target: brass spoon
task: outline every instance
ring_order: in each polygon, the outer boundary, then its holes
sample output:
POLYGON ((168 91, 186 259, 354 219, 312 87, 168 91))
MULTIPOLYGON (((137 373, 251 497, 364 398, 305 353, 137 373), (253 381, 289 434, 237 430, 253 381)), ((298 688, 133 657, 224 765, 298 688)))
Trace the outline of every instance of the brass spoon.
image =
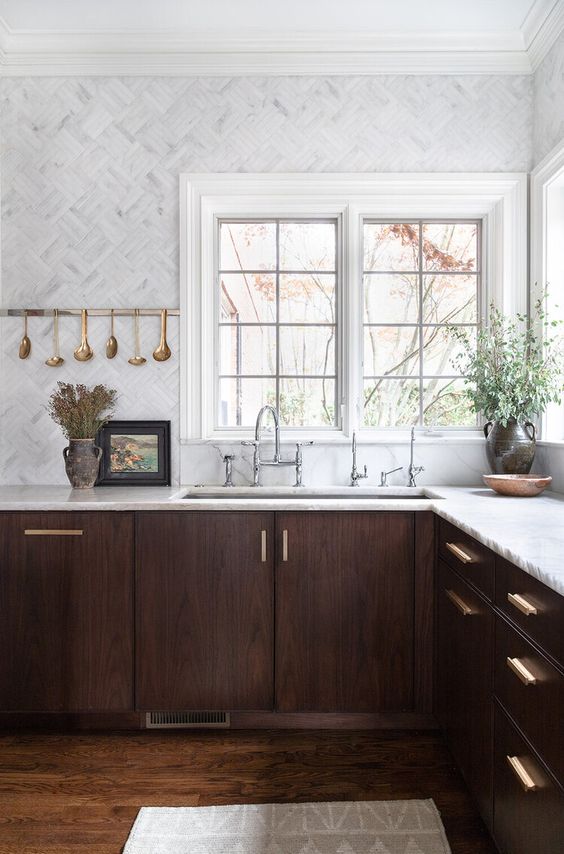
POLYGON ((118 343, 114 335, 114 311, 115 310, 111 309, 111 313, 110 336, 106 343, 106 357, 109 359, 113 359, 116 355, 118 351, 118 343))
POLYGON ((58 309, 54 309, 53 322, 53 335, 54 355, 48 358, 45 363, 47 366, 54 367, 60 366, 64 363, 64 359, 60 356, 59 349, 59 324, 58 309))
POLYGON ((147 360, 139 354, 140 346, 139 323, 139 309, 135 309, 134 320, 135 355, 128 359, 129 364, 136 366, 143 365, 147 360))
POLYGON ((83 362, 88 361, 94 356, 94 352, 88 343, 87 338, 87 310, 83 309, 81 313, 81 343, 74 351, 74 358, 79 361, 83 362))
POLYGON ((20 342, 19 349, 19 358, 23 360, 28 358, 31 352, 31 342, 28 336, 28 315, 26 310, 24 317, 24 334, 20 342))
POLYGON ((161 338, 158 347, 153 352, 153 357, 156 361, 161 362, 168 360, 171 356, 171 351, 167 343, 166 338, 167 316, 167 309, 161 309, 161 338))

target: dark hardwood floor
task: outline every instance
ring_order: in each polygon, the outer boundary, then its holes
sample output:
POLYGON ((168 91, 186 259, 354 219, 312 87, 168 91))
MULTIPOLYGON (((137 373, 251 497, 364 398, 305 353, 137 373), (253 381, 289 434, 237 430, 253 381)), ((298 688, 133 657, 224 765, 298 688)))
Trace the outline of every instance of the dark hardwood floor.
POLYGON ((140 806, 187 806, 251 802, 433 798, 441 813, 453 854, 494 854, 495 850, 438 733, 237 731, 193 733, 180 732, 148 733, 0 733, 0 854, 119 854, 140 806))

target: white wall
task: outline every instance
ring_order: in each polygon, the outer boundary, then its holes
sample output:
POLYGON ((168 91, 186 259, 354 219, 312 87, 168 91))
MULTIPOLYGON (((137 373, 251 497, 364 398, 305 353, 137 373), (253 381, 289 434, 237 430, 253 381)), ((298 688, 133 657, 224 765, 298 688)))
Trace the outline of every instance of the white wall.
MULTIPOLYGON (((178 176, 180 172, 237 171, 529 171, 532 160, 533 80, 524 76, 382 76, 378 77, 192 78, 16 78, 0 81, 2 161, 2 306, 31 307, 178 306, 178 176)), ((178 481, 180 470, 178 418, 178 322, 171 320, 171 345, 175 354, 169 362, 134 368, 126 363, 132 352, 131 325, 122 319, 116 328, 121 352, 112 363, 102 356, 109 325, 105 319, 92 320, 90 338, 97 355, 91 363, 79 364, 71 358, 79 336, 79 320, 62 320, 63 368, 53 370, 43 365, 51 347, 50 323, 46 320, 31 320, 32 357, 23 363, 16 356, 21 324, 12 318, 0 323, 1 391, 0 440, 1 480, 5 483, 66 483, 60 452, 65 442, 44 411, 45 402, 56 380, 108 383, 121 393, 117 418, 170 418, 173 423, 173 474, 178 481)), ((439 458, 425 457, 427 482, 475 482, 484 465, 482 445, 441 447, 439 458)), ((219 478, 219 458, 215 450, 194 446, 184 449, 183 477, 189 481, 219 478)), ((350 467, 349 450, 342 446, 319 458, 315 478, 341 481, 350 467)), ((368 450, 372 483, 378 471, 396 461, 394 447, 368 450)), ((158 339, 157 319, 142 323, 142 350, 147 357, 158 339)))
MULTIPOLYGON (((534 77, 534 165, 538 164, 557 146, 564 142, 564 31, 557 40, 537 70, 534 77)), ((539 449, 534 469, 553 475, 552 489, 564 492, 564 446, 549 445, 539 449)), ((553 256, 549 282, 553 286, 556 279, 562 282, 564 275, 564 269, 555 270, 556 263, 553 256)), ((564 304, 564 293, 556 293, 552 287, 552 297, 562 305, 564 304)))

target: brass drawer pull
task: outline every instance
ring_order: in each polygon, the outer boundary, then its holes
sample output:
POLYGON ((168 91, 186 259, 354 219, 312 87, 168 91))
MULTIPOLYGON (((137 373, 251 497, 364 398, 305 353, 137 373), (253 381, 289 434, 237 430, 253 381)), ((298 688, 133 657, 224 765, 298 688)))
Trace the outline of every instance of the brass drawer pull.
POLYGON ((261 530, 261 562, 267 562, 267 530, 261 530))
POLYGON ((506 756, 509 765, 516 776, 525 792, 537 791, 538 787, 521 762, 516 756, 506 756))
POLYGON ((507 657, 507 666, 514 672, 524 685, 534 685, 537 683, 537 679, 533 675, 523 664, 518 658, 513 658, 507 657))
POLYGON ((287 563, 288 559, 288 532, 285 528, 282 532, 282 561, 287 563))
POLYGON ((446 547, 458 560, 464 564, 468 564, 473 562, 473 558, 456 545, 453 543, 446 542, 445 545, 446 547))
POLYGON ((80 529, 24 529, 24 536, 82 536, 84 532, 80 529))
POLYGON ((455 606, 464 616, 471 615, 473 612, 471 608, 467 605, 457 593, 449 589, 444 589, 447 596, 455 606))
POLYGON ((537 608, 520 595, 516 594, 508 593, 507 598, 510 604, 511 604, 527 616, 533 615, 537 615, 537 608))

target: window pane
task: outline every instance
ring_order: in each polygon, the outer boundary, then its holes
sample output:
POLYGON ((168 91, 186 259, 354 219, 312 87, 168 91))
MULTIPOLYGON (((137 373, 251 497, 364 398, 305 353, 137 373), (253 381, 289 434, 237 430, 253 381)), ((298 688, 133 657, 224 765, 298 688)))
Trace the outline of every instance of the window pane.
POLYGON ((336 271, 336 223, 290 222, 280 222, 280 270, 304 271, 313 270, 336 271))
POLYGON ((425 381, 423 403, 423 420, 425 425, 430 426, 453 427, 468 427, 476 425, 477 419, 470 403, 464 393, 465 384, 462 379, 439 379, 425 381))
POLYGON ((266 403, 275 404, 276 400, 276 384, 273 378, 254 379, 224 378, 219 381, 218 423, 220 427, 235 426, 254 427, 259 409, 266 403))
POLYGON ((418 276, 404 275, 369 274, 364 276, 364 322, 369 323, 416 323, 419 319, 419 291, 418 276))
POLYGON ((220 251, 219 270, 274 270, 276 266, 276 224, 267 222, 221 222, 220 227, 220 251))
POLYGON ((294 275, 280 274, 280 321, 296 323, 304 322, 313 323, 318 322, 335 323, 335 274, 323 274, 309 275, 304 273, 294 275))
MULTIPOLYGON (((444 327, 426 327, 423 332, 423 374, 429 376, 452 375, 460 372, 452 361, 462 352, 462 348, 454 336, 444 327)), ((476 328, 465 328, 466 333, 472 340, 476 341, 476 328)))
POLYGON ((477 269, 477 225, 473 223, 428 223, 423 225, 423 269, 428 270, 441 270, 447 272, 455 270, 460 271, 471 271, 477 269))
POLYGON ((423 276, 423 322, 430 323, 460 322, 477 323, 477 289, 478 283, 477 276, 451 276, 443 274, 436 274, 423 276))
POLYGON ((276 277, 270 274, 220 274, 220 322, 239 323, 276 322, 276 277))
POLYGON ((287 327, 281 326, 279 342, 280 350, 280 375, 315 375, 322 376, 335 374, 335 353, 334 342, 335 332, 334 327, 287 327))
POLYGON ((364 271, 415 271, 419 269, 419 225, 415 223, 364 223, 364 271))
POLYGON ((406 375, 418 373, 419 367, 419 327, 364 327, 364 359, 363 372, 365 376, 369 376, 389 374, 402 374, 406 375))
POLYGON ((276 375, 276 327, 266 327, 240 326, 222 326, 219 331, 220 337, 220 374, 276 375))
POLYGON ((419 381, 410 379, 396 380, 366 380, 364 384, 364 425, 371 427, 391 427, 416 424, 419 417, 419 381))
POLYGON ((280 383, 280 416, 282 425, 296 427, 325 426, 335 426, 335 383, 334 379, 281 378, 280 383))

